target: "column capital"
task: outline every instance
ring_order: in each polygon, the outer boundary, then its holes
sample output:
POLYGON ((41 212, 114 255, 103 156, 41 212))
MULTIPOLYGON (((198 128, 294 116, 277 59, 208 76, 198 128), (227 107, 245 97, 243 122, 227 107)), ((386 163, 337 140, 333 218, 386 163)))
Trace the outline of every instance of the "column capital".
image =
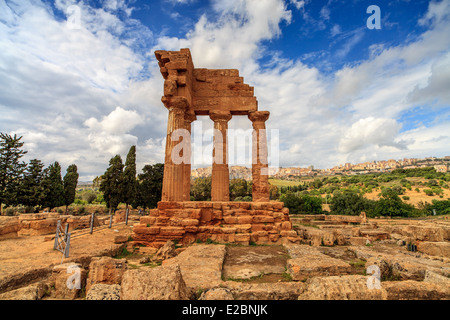
POLYGON ((197 120, 197 118, 195 114, 196 113, 192 113, 186 112, 184 118, 185 122, 187 122, 191 123, 196 120, 197 120))
POLYGON ((180 96, 174 96, 166 97, 168 96, 163 96, 161 100, 167 109, 171 110, 173 109, 177 109, 183 111, 183 112, 187 110, 189 106, 188 100, 184 97, 180 96))
POLYGON ((254 111, 248 113, 248 118, 253 122, 264 122, 268 120, 270 113, 269 111, 254 111))
POLYGON ((209 118, 215 122, 218 121, 224 121, 228 122, 232 117, 231 113, 228 111, 213 111, 209 113, 209 118))

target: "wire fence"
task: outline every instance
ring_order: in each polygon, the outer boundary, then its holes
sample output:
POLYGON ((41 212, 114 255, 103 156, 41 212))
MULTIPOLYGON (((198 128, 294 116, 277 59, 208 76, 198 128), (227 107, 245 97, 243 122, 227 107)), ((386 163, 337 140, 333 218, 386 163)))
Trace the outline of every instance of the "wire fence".
MULTIPOLYGON (((54 248, 62 253, 62 262, 64 258, 68 258, 70 253, 70 244, 71 240, 81 238, 82 236, 91 235, 96 232, 103 230, 110 229, 113 227, 113 215, 110 215, 110 220, 108 225, 94 226, 95 222, 95 213, 92 213, 90 219, 89 228, 85 228, 74 232, 68 232, 69 228, 69 223, 66 223, 63 230, 61 220, 57 220, 57 226, 55 235, 54 248)), ((128 225, 128 217, 129 213, 128 210, 126 212, 125 221, 114 224, 114 227, 124 225, 128 225)))

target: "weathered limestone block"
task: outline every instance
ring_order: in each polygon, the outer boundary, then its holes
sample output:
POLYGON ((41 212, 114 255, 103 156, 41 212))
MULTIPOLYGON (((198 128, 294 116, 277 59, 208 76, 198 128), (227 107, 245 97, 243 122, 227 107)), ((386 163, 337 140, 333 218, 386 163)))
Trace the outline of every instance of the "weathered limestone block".
POLYGON ((124 209, 120 209, 122 210, 117 210, 114 214, 113 219, 113 223, 115 224, 123 222, 125 222, 126 218, 126 210, 124 209))
POLYGON ((226 245, 193 245, 182 252, 175 257, 163 261, 163 266, 179 265, 184 280, 187 286, 193 290, 202 289, 208 289, 219 285, 222 281, 222 271, 226 250, 226 245))
POLYGON ((285 245, 291 257, 292 258, 287 260, 287 271, 291 276, 293 280, 303 280, 307 278, 323 275, 339 275, 351 273, 351 266, 347 263, 341 260, 323 254, 313 247, 305 245, 288 244, 290 245, 285 245))
POLYGON ((244 215, 246 216, 238 216, 237 218, 238 224, 251 224, 253 220, 253 217, 249 215, 244 215))
POLYGON ((443 237, 445 241, 450 241, 450 227, 442 227, 443 233, 443 237))
POLYGON ((200 300, 234 300, 234 298, 232 293, 229 289, 220 287, 216 287, 218 288, 212 288, 202 293, 202 294, 199 299, 200 300))
POLYGON ((18 237, 18 232, 21 228, 22 227, 18 217, 17 217, 0 216, 0 240, 14 238, 18 237))
POLYGON ((114 243, 117 244, 124 243, 128 241, 128 236, 126 235, 116 235, 114 239, 114 243))
POLYGON ((296 300, 305 284, 301 282, 288 282, 266 283, 250 283, 230 281, 225 281, 221 286, 225 287, 231 291, 235 300, 296 300))
POLYGON ((424 242, 418 242, 417 247, 418 251, 434 256, 445 257, 450 258, 450 242, 430 242, 426 241, 424 242))
POLYGON ((97 283, 99 284, 94 284, 89 291, 86 296, 86 300, 120 300, 120 285, 116 284, 109 284, 97 283))
POLYGON ((163 261, 164 260, 175 257, 177 254, 176 250, 175 249, 175 244, 171 241, 169 240, 157 251, 155 255, 155 259, 163 261))
POLYGON ((384 300, 387 298, 387 294, 383 287, 380 289, 369 289, 367 285, 368 276, 354 275, 346 275, 344 276, 316 277, 307 280, 303 289, 298 298, 300 300, 384 300))
POLYGON ((433 283, 419 281, 408 280, 404 281, 390 281, 382 282, 382 287, 387 293, 387 300, 441 300, 445 299, 446 300, 450 299, 450 288, 445 286, 440 285, 433 283))
POLYGON ((80 293, 82 288, 86 286, 86 281, 87 271, 82 268, 80 264, 70 263, 65 263, 54 267, 51 278, 55 285, 55 290, 54 294, 56 298, 61 299, 68 299, 72 300, 78 297, 80 293))
POLYGON ((45 293, 49 291, 48 284, 44 282, 40 282, 28 286, 7 292, 0 295, 0 300, 40 300, 45 294, 45 293))
POLYGON ((239 233, 249 233, 252 229, 252 225, 250 224, 237 224, 233 226, 236 228, 236 232, 239 233))
POLYGON ((381 255, 368 258, 365 265, 366 269, 371 265, 375 265, 380 268, 381 278, 383 280, 395 279, 396 280, 423 280, 426 267, 427 266, 423 266, 418 263, 413 263, 404 259, 397 259, 393 257, 381 255))
POLYGON ((121 293, 120 295, 122 300, 187 300, 191 299, 191 292, 186 285, 178 265, 164 265, 154 268, 148 267, 144 267, 137 269, 128 270, 124 273, 121 285, 121 293))
POLYGON ((444 232, 442 228, 440 227, 418 226, 410 226, 412 225, 404 227, 402 235, 403 234, 404 234, 410 237, 412 237, 416 240, 423 241, 440 242, 444 241, 444 232))
POLYGON ((97 283, 99 284, 93 284, 86 296, 86 300, 120 300, 120 296, 121 286, 117 284, 109 284, 97 283))
POLYGON ((153 225, 156 221, 156 217, 154 216, 144 216, 140 218, 140 224, 145 225, 153 225))
POLYGON ((450 278, 447 277, 428 270, 425 271, 425 276, 423 281, 425 282, 438 284, 450 288, 450 278))
POLYGON ((37 217, 31 217, 31 219, 25 219, 22 214, 19 219, 21 220, 21 228, 17 233, 22 236, 42 235, 51 234, 56 232, 57 223, 59 219, 55 218, 43 219, 43 215, 31 215, 37 217))
POLYGON ((87 279, 86 288, 86 292, 89 292, 92 286, 96 284, 120 284, 124 273, 127 269, 127 264, 126 259, 116 259, 109 257, 93 257, 90 264, 89 269, 89 275, 87 279))
POLYGON ((365 237, 350 237, 349 239, 349 243, 352 245, 359 246, 363 246, 367 244, 370 244, 370 240, 365 237))
POLYGON ((310 242, 312 246, 333 246, 335 242, 336 239, 334 233, 321 230, 313 229, 308 229, 306 233, 306 238, 311 241, 310 242))
POLYGON ((360 232, 361 236, 369 238, 371 241, 382 240, 390 239, 390 235, 388 232, 381 230, 360 230, 360 232))

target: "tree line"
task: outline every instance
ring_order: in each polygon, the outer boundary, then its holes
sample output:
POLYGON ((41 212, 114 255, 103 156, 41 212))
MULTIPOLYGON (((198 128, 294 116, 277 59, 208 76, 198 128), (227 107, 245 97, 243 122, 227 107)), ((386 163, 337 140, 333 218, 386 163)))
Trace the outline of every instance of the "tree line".
POLYGON ((21 205, 25 206, 27 212, 36 212, 43 208, 53 208, 66 205, 66 212, 67 207, 74 202, 77 183, 79 175, 77 171, 77 167, 74 163, 68 167, 63 179, 61 175, 61 166, 57 161, 44 168, 43 162, 38 159, 33 159, 26 163, 20 159, 28 152, 21 149, 24 144, 21 137, 13 136, 4 133, 0 133, 0 210, 3 215, 3 205, 7 207, 21 205))
MULTIPOLYGON (((43 162, 38 159, 33 159, 26 163, 20 159, 28 152, 22 149, 24 144, 21 137, 0 133, 0 209, 3 215, 3 207, 24 206, 27 213, 38 212, 44 208, 52 209, 57 207, 66 206, 66 214, 70 205, 75 202, 76 191, 79 175, 75 164, 68 166, 66 174, 62 178, 60 165, 57 161, 44 168, 43 162)), ((127 211, 130 205, 134 208, 141 207, 145 209, 156 207, 157 203, 161 198, 164 164, 147 165, 143 167, 143 172, 137 175, 136 170, 136 146, 131 146, 124 165, 119 154, 110 159, 109 165, 104 174, 94 179, 94 183, 100 186, 99 190, 103 193, 103 198, 110 212, 115 211, 120 203, 125 203, 127 211)))
POLYGON ((130 206, 134 208, 141 207, 145 210, 147 208, 154 208, 161 199, 164 165, 160 163, 153 165, 145 165, 140 174, 136 175, 136 146, 131 146, 128 153, 124 164, 120 155, 117 155, 110 159, 109 166, 103 175, 93 181, 100 186, 99 190, 103 193, 103 198, 110 213, 116 211, 120 203, 125 203, 127 212, 130 206))

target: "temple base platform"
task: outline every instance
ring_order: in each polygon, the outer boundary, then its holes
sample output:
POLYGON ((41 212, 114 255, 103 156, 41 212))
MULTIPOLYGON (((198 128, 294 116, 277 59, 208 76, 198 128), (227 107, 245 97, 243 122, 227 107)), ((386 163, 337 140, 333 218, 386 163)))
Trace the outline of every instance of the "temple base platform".
POLYGON ((292 228, 292 224, 289 218, 289 209, 284 207, 284 203, 275 201, 265 202, 192 202, 162 202, 158 202, 158 208, 150 210, 150 215, 141 217, 139 223, 133 227, 132 239, 137 244, 159 248, 169 240, 175 241, 179 244, 187 245, 195 242, 210 243, 224 243, 248 245, 253 244, 279 244, 286 241, 293 242, 300 242, 297 233, 292 228))

